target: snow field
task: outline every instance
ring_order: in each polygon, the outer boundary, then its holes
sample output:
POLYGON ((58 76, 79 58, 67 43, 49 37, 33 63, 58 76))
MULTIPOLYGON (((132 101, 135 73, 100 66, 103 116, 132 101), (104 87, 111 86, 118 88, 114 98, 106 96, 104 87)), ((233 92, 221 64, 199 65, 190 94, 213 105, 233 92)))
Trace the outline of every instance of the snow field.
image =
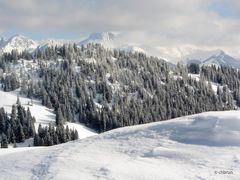
POLYGON ((86 179, 90 180, 101 179, 114 179, 119 180, 124 179, 128 180, 137 179, 141 180, 166 179, 174 179, 178 180, 185 179, 206 179, 227 180, 229 179, 238 180, 240 176, 240 111, 226 111, 224 112, 211 112, 178 118, 171 120, 117 129, 95 136, 50 147, 21 150, 15 149, 11 152, 2 154, 0 150, 0 164, 1 178, 6 179, 15 179, 19 177, 23 179, 86 179))

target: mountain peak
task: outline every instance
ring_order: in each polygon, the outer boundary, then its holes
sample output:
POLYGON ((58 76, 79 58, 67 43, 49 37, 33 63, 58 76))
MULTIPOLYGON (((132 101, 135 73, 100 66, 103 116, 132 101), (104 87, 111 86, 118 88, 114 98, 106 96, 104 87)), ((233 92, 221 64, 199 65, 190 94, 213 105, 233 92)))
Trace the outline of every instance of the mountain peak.
POLYGON ((81 45, 91 43, 97 43, 102 45, 107 48, 111 49, 116 47, 116 41, 115 41, 118 35, 117 33, 111 32, 97 32, 90 34, 90 36, 86 39, 80 42, 79 44, 81 45))
POLYGON ((222 66, 222 65, 226 66, 230 66, 238 68, 240 67, 240 61, 237 60, 231 56, 227 54, 222 50, 220 50, 215 54, 214 54, 208 58, 204 61, 203 60, 202 65, 211 65, 222 66))
POLYGON ((240 61, 237 60, 220 49, 216 49, 218 50, 210 51, 197 51, 197 53, 195 52, 184 60, 183 63, 185 64, 196 63, 201 65, 210 66, 208 65, 223 66, 221 65, 227 66, 231 66, 236 68, 240 68, 240 61))
POLYGON ((1 45, 1 48, 3 52, 11 52, 13 50, 19 50, 17 51, 21 52, 25 50, 30 51, 36 48, 37 47, 37 43, 31 39, 19 34, 17 34, 12 36, 1 45))

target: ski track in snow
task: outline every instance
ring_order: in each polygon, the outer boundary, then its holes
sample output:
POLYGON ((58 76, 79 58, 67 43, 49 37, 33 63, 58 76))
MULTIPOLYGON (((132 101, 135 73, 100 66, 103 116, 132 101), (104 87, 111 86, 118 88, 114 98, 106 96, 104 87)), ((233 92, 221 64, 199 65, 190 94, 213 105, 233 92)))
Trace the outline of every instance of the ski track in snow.
MULTIPOLYGON (((57 148, 52 151, 47 151, 47 153, 45 155, 41 156, 41 160, 38 164, 34 165, 32 169, 31 170, 32 174, 31 179, 36 180, 42 179, 46 179, 46 177, 49 173, 49 168, 50 168, 52 164, 56 162, 58 157, 59 157, 62 150, 58 148, 57 148)), ((52 179, 53 177, 53 176, 49 178, 47 179, 52 179)), ((51 148, 50 146, 49 148, 51 148)))

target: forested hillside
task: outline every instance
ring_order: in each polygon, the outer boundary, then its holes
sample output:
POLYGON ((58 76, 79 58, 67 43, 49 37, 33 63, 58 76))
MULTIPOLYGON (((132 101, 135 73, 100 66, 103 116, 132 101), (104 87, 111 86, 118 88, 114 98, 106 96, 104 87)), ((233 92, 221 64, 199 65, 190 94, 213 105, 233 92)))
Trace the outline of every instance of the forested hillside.
POLYGON ((233 78, 229 81, 225 80, 234 76, 239 72, 228 67, 201 67, 198 71, 193 70, 200 67, 187 67, 180 65, 175 66, 155 57, 149 57, 142 53, 135 53, 116 50, 107 50, 98 44, 91 44, 79 46, 75 44, 71 44, 58 47, 50 47, 43 49, 39 49, 30 54, 25 51, 19 54, 16 50, 2 55, 0 61, 0 75, 2 87, 5 91, 10 91, 20 87, 22 93, 31 98, 37 98, 42 100, 42 104, 50 108, 54 108, 56 115, 56 125, 62 125, 65 121, 76 122, 80 122, 100 132, 109 130, 120 127, 159 121, 182 116, 208 111, 230 110, 235 108, 234 98, 239 103, 239 81, 233 78), (213 91, 210 81, 221 84, 217 93, 213 91), (189 72, 194 73, 201 73, 199 80, 189 77, 189 72))
MULTIPOLYGON (((26 109, 21 103, 20 98, 17 98, 16 104, 12 104, 11 113, 8 113, 2 106, 0 109, 0 138, 1 148, 8 148, 8 144, 10 144, 14 147, 18 147, 17 144, 24 144, 27 139, 26 146, 49 146, 67 142, 69 141, 78 139, 78 131, 75 129, 69 128, 68 125, 64 126, 61 124, 54 126, 50 122, 48 126, 39 124, 35 131, 35 127, 36 119, 32 114, 29 107, 26 109), (32 138, 32 140, 29 139, 32 138)), ((33 103, 28 105, 33 106, 33 103)), ((7 96, 3 98, 8 98, 7 96)))

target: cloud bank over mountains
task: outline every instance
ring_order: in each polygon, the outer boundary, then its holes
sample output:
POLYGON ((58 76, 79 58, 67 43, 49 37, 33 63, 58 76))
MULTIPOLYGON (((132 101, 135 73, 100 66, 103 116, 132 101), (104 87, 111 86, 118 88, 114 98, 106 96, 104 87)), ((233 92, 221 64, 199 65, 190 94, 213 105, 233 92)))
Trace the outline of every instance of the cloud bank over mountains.
POLYGON ((184 56, 185 51, 190 48, 215 49, 222 49, 236 56, 240 56, 240 35, 239 31, 240 27, 240 2, 236 0, 196 0, 192 1, 184 0, 166 0, 162 1, 156 0, 141 1, 135 0, 124 0, 120 1, 106 0, 38 0, 34 1, 28 0, 17 1, 11 0, 8 1, 0 0, 0 25, 1 23, 0 33, 11 31, 25 31, 35 33, 61 32, 79 34, 92 32, 113 31, 117 31, 124 32, 124 37, 127 41, 154 46, 160 49, 167 48, 170 53, 174 53, 179 57, 184 56))

